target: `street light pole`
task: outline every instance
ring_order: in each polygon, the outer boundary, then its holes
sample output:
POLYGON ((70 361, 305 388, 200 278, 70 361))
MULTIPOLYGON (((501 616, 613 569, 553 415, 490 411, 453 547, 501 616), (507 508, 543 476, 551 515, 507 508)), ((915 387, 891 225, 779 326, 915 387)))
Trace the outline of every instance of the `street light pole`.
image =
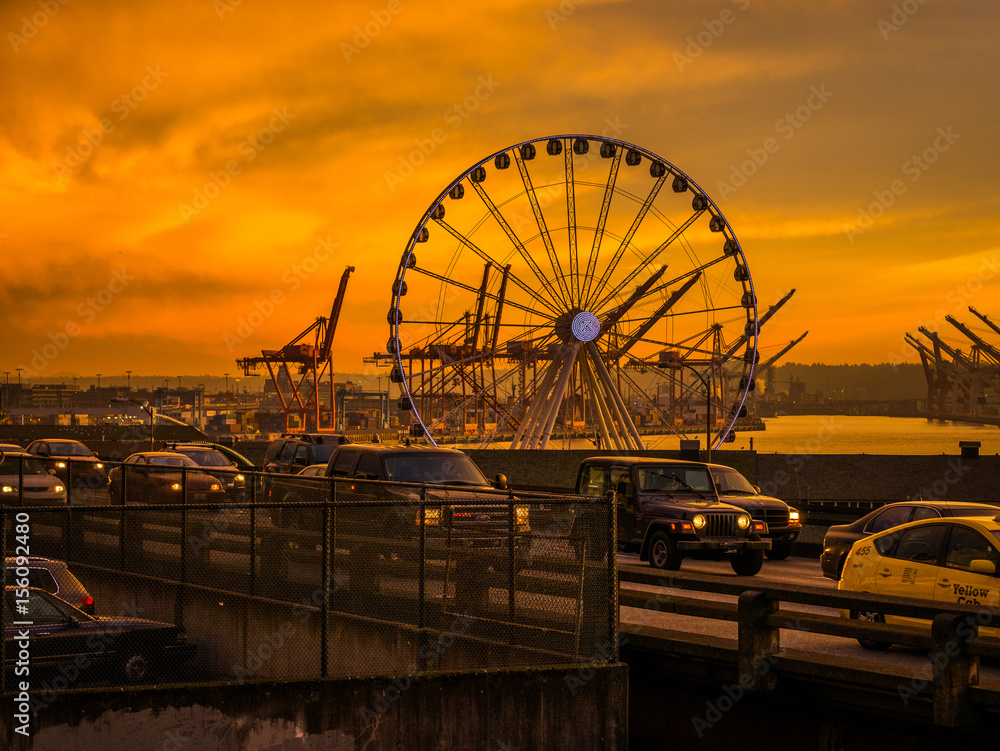
POLYGON ((129 397, 115 397, 111 399, 111 403, 133 403, 137 405, 149 415, 149 450, 153 452, 154 446, 154 429, 155 407, 150 405, 146 401, 142 401, 129 397))
POLYGON ((706 401, 706 463, 711 463, 712 441, 711 408, 711 397, 712 393, 711 382, 711 375, 707 381, 695 367, 687 363, 680 363, 689 368, 698 377, 705 389, 706 401))

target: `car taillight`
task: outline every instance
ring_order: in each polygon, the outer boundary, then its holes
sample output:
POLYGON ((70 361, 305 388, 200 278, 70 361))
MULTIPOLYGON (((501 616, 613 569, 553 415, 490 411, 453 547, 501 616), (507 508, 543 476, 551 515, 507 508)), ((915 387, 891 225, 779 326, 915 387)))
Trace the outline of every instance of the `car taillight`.
POLYGON ((80 609, 89 614, 90 615, 94 615, 94 598, 90 595, 81 598, 81 604, 80 609))

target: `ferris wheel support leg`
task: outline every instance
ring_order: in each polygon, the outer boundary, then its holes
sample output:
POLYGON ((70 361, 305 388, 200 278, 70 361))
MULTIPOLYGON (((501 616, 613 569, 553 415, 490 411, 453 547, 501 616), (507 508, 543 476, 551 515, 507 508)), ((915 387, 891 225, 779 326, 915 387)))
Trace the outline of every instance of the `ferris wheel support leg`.
POLYGON ((601 390, 590 366, 585 351, 581 361, 587 386, 591 394, 594 407, 593 410, 596 415, 599 428, 601 432, 601 437, 606 446, 613 447, 617 450, 624 450, 621 438, 616 428, 601 390))
POLYGON ((569 379, 578 355, 580 344, 574 344, 569 349, 563 363, 559 380, 552 398, 549 402, 548 414, 541 439, 540 449, 547 448, 553 427, 564 398, 569 379))
POLYGON ((532 433, 537 419, 537 415, 554 381, 558 367, 555 358, 548 366, 542 379, 542 383, 534 394, 523 419, 511 443, 511 448, 519 449, 528 448, 527 444, 532 433))
POLYGON ((570 356, 568 347, 562 346, 553 361, 551 372, 551 379, 547 379, 547 386, 537 394, 535 401, 538 406, 534 416, 534 422, 527 436, 524 448, 535 449, 541 438, 544 431, 544 427, 550 412, 554 397, 554 389, 559 381, 565 364, 570 356))
POLYGON ((594 362, 597 373, 611 397, 615 410, 618 415, 620 423, 632 438, 635 449, 644 450, 645 446, 633 422, 626 409, 624 404, 613 383, 596 346, 593 342, 588 342, 587 347, 591 358, 594 362))

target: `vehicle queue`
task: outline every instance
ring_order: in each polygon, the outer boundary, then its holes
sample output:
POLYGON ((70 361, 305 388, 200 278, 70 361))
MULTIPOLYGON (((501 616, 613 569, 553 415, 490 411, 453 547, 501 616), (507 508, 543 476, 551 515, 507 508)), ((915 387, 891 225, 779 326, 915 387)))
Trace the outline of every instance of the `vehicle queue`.
MULTIPOLYGON (((733 468, 696 462, 593 456, 581 464, 576 491, 579 495, 615 494, 620 550, 636 550, 653 568, 678 569, 686 557, 729 558, 738 576, 752 576, 760 571, 765 557, 778 562, 788 557, 802 528, 798 512, 778 499, 766 497, 733 468)), ((948 604, 1000 607, 1000 507, 989 504, 921 501, 887 504, 850 524, 831 527, 824 538, 821 571, 844 591, 905 596, 948 604)), ((15 444, 0 445, 0 485, 5 505, 67 504, 67 483, 79 491, 104 492, 109 503, 223 502, 246 494, 253 463, 230 447, 200 442, 163 444, 161 450, 135 452, 118 465, 103 461, 78 440, 36 440, 25 449, 15 444)), ((314 483, 335 477, 377 482, 399 480, 399 467, 410 467, 404 480, 439 486, 508 490, 502 474, 491 482, 462 454, 444 449, 353 445, 339 434, 285 434, 266 449, 262 476, 314 483), (470 466, 460 478, 447 473, 459 464, 470 466), (422 463, 434 470, 420 471, 422 463)), ((29 589, 31 600, 52 617, 42 638, 53 647, 60 634, 96 620, 93 600, 63 562, 32 558, 32 576, 19 582, 29 589)), ((93 662, 116 669, 128 681, 142 681, 168 664, 191 658, 195 648, 185 644, 183 630, 169 624, 130 624, 118 618, 116 628, 136 628, 157 636, 150 654, 106 655, 93 662)), ((264 482, 268 501, 287 501, 296 484, 271 479, 264 482)), ((903 624, 907 620, 865 611, 841 611, 845 618, 903 624)), ((526 511, 518 516, 518 536, 529 539, 532 525, 526 511)), ((285 517, 272 511, 274 525, 297 527, 294 515, 285 517)), ((858 639, 866 649, 887 649, 889 642, 858 639)), ((530 566, 530 555, 525 553, 521 567, 530 566)), ((996 628, 983 632, 996 637, 996 628)))

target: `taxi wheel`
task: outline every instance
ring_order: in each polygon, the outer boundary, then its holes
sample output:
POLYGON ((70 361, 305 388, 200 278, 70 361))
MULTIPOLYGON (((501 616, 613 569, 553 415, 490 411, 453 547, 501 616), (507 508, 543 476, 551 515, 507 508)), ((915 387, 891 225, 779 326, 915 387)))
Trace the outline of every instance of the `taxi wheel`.
POLYGON ((767 559, 772 560, 784 560, 788 558, 792 549, 792 545, 790 541, 786 540, 780 541, 772 541, 772 545, 771 549, 765 552, 767 559))
POLYGON ((752 576, 757 574, 761 570, 764 559, 764 552, 759 550, 742 551, 732 556, 731 561, 731 565, 735 574, 741 576, 752 576))
POLYGON ((681 564, 682 556, 675 543, 665 532, 657 532, 652 537, 649 549, 649 562, 652 567, 667 570, 678 570, 681 564))
MULTIPOLYGON (((885 618, 881 613, 869 611, 851 611, 851 618, 874 623, 885 623, 885 618)), ((886 642, 869 639, 859 638, 858 641, 863 648, 874 651, 885 651, 891 646, 891 642, 886 642)))

